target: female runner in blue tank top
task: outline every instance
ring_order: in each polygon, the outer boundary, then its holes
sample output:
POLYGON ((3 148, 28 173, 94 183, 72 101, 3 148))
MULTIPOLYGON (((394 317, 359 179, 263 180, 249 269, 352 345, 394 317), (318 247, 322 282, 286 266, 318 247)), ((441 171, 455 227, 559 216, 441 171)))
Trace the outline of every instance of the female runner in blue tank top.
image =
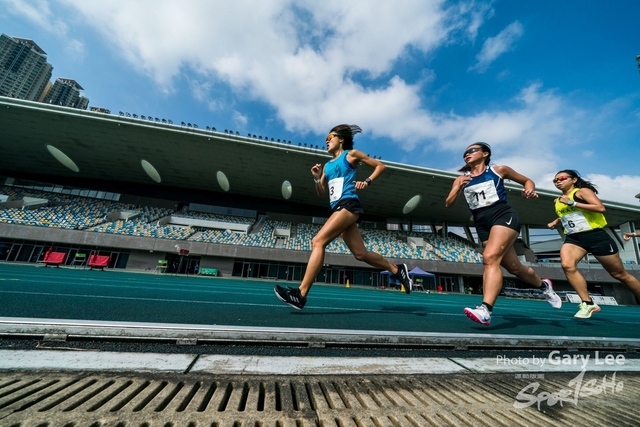
POLYGON ((411 292, 412 283, 405 264, 394 265, 378 254, 367 250, 356 222, 364 212, 356 192, 367 189, 386 169, 384 164, 353 148, 353 136, 362 131, 358 126, 342 124, 334 127, 326 139, 327 150, 333 157, 323 168, 321 164, 314 165, 311 169, 317 195, 322 198, 328 192, 332 214, 311 242, 312 250, 303 279, 299 288, 283 287, 275 285, 274 290, 279 299, 301 311, 306 303, 308 293, 323 265, 326 246, 339 236, 341 236, 355 258, 372 266, 389 271, 402 283, 407 294, 411 292), (360 162, 374 169, 372 174, 363 181, 356 181, 356 167, 360 162))
POLYGON ((463 156, 466 165, 461 169, 465 174, 456 178, 444 205, 450 209, 462 193, 472 213, 477 234, 484 247, 483 256, 484 271, 483 278, 483 304, 473 309, 465 307, 464 312, 472 321, 489 326, 493 307, 503 285, 502 267, 523 281, 537 288, 542 288, 548 302, 555 308, 561 308, 562 301, 553 290, 550 279, 540 279, 532 269, 521 264, 513 246, 520 232, 520 224, 516 211, 507 204, 507 198, 503 180, 508 179, 523 185, 522 196, 528 199, 538 198, 533 181, 507 166, 489 166, 491 149, 488 144, 480 142, 468 146, 463 156))

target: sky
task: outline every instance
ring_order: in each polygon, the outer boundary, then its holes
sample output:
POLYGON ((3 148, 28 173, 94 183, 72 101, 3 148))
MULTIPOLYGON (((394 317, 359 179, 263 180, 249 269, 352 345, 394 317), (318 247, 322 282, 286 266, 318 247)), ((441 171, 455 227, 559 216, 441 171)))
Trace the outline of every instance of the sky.
POLYGON ((493 165, 507 165, 535 181, 538 188, 554 190, 551 180, 558 170, 574 169, 598 187, 600 199, 640 206, 634 195, 640 193, 640 76, 636 55, 640 55, 640 3, 636 0, 526 0, 522 1, 354 0, 293 1, 289 0, 102 0, 0 0, 0 33, 34 40, 45 52, 53 68, 53 80, 60 77, 76 79, 92 106, 174 120, 236 132, 323 146, 326 135, 335 124, 358 124, 364 132, 355 138, 355 148, 388 161, 449 171, 461 168, 463 150, 476 140, 491 144, 493 165))

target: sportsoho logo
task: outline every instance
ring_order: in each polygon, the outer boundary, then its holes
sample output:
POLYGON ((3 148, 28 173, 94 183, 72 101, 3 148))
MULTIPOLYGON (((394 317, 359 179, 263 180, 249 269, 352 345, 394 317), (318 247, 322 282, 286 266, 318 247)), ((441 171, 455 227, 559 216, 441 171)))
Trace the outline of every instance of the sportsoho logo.
MULTIPOLYGON (((506 366, 530 366, 534 371, 546 365, 574 367, 579 365, 581 372, 568 382, 568 387, 555 391, 540 391, 540 382, 533 382, 524 387, 517 395, 513 406, 518 409, 536 405, 539 411, 543 403, 550 407, 557 404, 572 403, 577 406, 580 398, 599 395, 620 393, 624 387, 624 382, 616 380, 616 371, 608 379, 606 374, 601 380, 592 379, 585 382, 584 378, 588 365, 591 361, 595 369, 608 367, 623 366, 626 358, 620 354, 615 356, 611 354, 603 355, 596 351, 593 358, 589 355, 561 355, 559 351, 552 351, 546 359, 534 356, 529 358, 510 358, 503 356, 497 356, 496 364, 506 366)), ((545 378, 541 374, 533 375, 524 375, 517 375, 517 378, 545 378)))

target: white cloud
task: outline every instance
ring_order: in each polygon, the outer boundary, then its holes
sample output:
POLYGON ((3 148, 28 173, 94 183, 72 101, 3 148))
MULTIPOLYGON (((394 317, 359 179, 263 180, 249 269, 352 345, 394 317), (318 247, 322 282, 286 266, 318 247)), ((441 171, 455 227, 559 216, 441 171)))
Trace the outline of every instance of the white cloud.
POLYGON ((80 41, 74 39, 69 36, 69 27, 63 20, 56 17, 51 9, 48 1, 44 0, 34 0, 30 1, 20 0, 0 0, 0 2, 6 7, 5 11, 11 14, 24 18, 34 24, 38 27, 59 37, 64 40, 68 52, 75 56, 84 56, 84 44, 80 41))
MULTIPOLYGON (((428 110, 423 103, 424 90, 433 80, 434 73, 426 68, 420 81, 411 84, 394 73, 394 66, 411 52, 419 51, 427 55, 450 43, 474 41, 482 24, 494 14, 490 3, 462 2, 452 6, 440 0, 389 2, 385 0, 350 1, 334 0, 322 1, 287 0, 216 2, 205 0, 186 0, 179 2, 168 0, 112 0, 105 2, 78 0, 58 0, 81 14, 81 20, 101 33, 106 41, 139 72, 152 78, 163 91, 171 92, 175 81, 186 76, 193 97, 213 111, 223 109, 233 111, 234 126, 247 125, 249 118, 234 109, 233 99, 213 95, 213 91, 222 85, 244 100, 253 100, 270 105, 289 132, 321 134, 337 123, 357 123, 371 136, 389 139, 415 158, 415 151, 461 154, 462 149, 474 141, 488 141, 494 148, 493 162, 506 164, 537 181, 542 180, 541 171, 558 170, 559 146, 592 139, 595 113, 573 106, 568 99, 536 82, 526 87, 507 105, 465 116, 428 110)), ((496 36, 486 40, 472 69, 481 73, 504 53, 511 50, 524 33, 523 26, 516 20, 496 36)), ((49 12, 41 14, 50 22, 54 21, 49 12)), ((618 106, 612 104, 609 110, 615 112, 618 106)))
MULTIPOLYGON (((419 109, 419 86, 408 85, 396 76, 387 76, 396 61, 404 55, 408 46, 428 53, 450 40, 453 34, 464 30, 477 31, 488 11, 487 6, 470 3, 448 10, 441 0, 415 2, 361 1, 345 2, 337 0, 318 2, 292 0, 217 2, 189 0, 178 3, 171 1, 129 1, 89 2, 82 0, 60 0, 80 11, 84 20, 101 32, 106 40, 140 72, 150 75, 164 91, 171 91, 173 79, 187 68, 204 81, 215 79, 226 83, 235 91, 273 106, 289 130, 322 132, 337 122, 359 120, 368 129, 381 135, 384 124, 378 125, 369 116, 381 117, 399 107, 411 122, 419 109), (365 82, 374 78, 386 80, 387 84, 372 89, 365 82), (358 82, 352 77, 354 73, 365 77, 358 82), (366 107, 361 112, 353 106, 366 107)), ((400 114, 390 114, 401 120, 400 114)))
POLYGON ((599 198, 610 201, 616 201, 633 205, 638 206, 638 200, 634 196, 640 192, 640 176, 621 175, 619 176, 611 176, 600 174, 588 174, 583 177, 597 186, 599 198))
POLYGON ((469 68, 469 71, 476 71, 480 73, 484 73, 488 69, 489 65, 495 61, 500 55, 513 49, 514 45, 524 33, 524 28, 517 20, 508 26, 496 36, 487 39, 483 45, 481 50, 476 57, 477 63, 469 68))
POLYGON ((248 121, 248 116, 244 115, 237 111, 233 111, 233 119, 235 124, 244 127, 247 125, 248 121))

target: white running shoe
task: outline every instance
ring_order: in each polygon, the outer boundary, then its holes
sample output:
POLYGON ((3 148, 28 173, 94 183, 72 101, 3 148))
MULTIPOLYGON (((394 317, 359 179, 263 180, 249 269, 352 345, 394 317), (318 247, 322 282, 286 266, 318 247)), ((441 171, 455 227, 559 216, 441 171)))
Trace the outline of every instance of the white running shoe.
POLYGON ((469 308, 465 308, 464 311, 467 317, 475 322, 488 326, 490 325, 491 315, 488 311, 485 305, 481 305, 473 309, 469 308))
POLYGON ((562 305, 562 299, 557 295, 553 289, 552 281, 548 278, 544 278, 540 280, 542 280, 543 286, 543 293, 547 301, 553 308, 560 309, 562 305))

